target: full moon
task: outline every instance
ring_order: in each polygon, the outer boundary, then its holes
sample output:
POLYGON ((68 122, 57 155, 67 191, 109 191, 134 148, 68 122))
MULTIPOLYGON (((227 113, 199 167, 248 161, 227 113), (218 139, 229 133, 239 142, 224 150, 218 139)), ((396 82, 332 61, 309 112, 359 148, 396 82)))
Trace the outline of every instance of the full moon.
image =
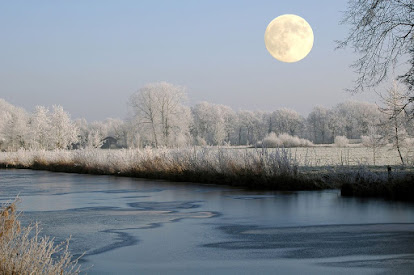
POLYGON ((296 15, 290 14, 285 14, 276 18, 270 22, 266 29, 264 38, 266 47, 270 54, 279 61, 291 63, 296 62, 306 57, 312 49, 314 38, 313 32, 311 26, 302 18, 296 15))

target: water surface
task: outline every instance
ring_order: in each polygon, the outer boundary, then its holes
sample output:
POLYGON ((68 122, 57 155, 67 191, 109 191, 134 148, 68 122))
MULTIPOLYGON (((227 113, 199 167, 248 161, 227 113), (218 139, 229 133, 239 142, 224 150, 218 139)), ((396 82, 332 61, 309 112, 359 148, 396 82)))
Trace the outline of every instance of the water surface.
POLYGON ((414 269, 414 204, 371 199, 342 198, 337 190, 290 192, 272 192, 248 191, 235 188, 203 184, 183 183, 103 176, 96 176, 9 169, 0 171, 0 200, 4 202, 14 198, 18 193, 22 200, 19 209, 23 211, 23 222, 40 221, 46 234, 55 237, 59 241, 71 236, 71 249, 74 254, 86 253, 82 261, 82 266, 89 267, 88 274, 134 274, 138 273, 203 274, 300 273, 314 274, 331 273, 412 273, 414 269))

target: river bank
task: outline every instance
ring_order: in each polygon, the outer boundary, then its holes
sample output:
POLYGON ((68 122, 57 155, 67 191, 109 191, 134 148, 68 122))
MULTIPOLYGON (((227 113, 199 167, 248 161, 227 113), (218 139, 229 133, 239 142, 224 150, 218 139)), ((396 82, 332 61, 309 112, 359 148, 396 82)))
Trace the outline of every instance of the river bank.
POLYGON ((342 196, 377 197, 398 200, 414 201, 414 171, 412 167, 390 166, 343 165, 312 166, 300 165, 290 151, 286 149, 243 149, 233 150, 217 148, 190 148, 186 149, 159 149, 99 150, 49 151, 24 151, 0 153, 0 168, 18 168, 83 174, 110 175, 139 178, 160 179, 185 182, 209 183, 242 187, 250 189, 267 190, 302 190, 341 189, 342 196))

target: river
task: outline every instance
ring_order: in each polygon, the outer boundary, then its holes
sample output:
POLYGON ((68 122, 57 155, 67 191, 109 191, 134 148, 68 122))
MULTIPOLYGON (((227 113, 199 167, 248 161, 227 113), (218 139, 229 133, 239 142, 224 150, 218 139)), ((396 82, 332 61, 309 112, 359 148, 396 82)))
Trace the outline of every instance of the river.
POLYGON ((390 273, 409 274, 414 273, 414 204, 373 199, 342 198, 338 190, 285 192, 251 191, 224 186, 190 183, 180 183, 108 176, 83 175, 27 170, 1 169, 0 174, 0 202, 11 201, 17 194, 22 199, 18 209, 24 212, 21 217, 24 224, 38 220, 43 228, 43 233, 62 241, 71 236, 70 248, 73 254, 78 255, 85 252, 81 264, 88 274, 253 274, 288 273, 325 274, 348 274, 352 272, 366 274, 390 273))

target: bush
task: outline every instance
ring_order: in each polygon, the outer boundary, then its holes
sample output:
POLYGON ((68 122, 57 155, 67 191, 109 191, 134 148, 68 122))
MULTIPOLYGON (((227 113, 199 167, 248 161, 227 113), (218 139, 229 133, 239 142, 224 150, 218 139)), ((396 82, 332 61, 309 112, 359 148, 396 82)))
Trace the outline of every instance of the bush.
POLYGON ((279 140, 277 135, 273 132, 272 132, 266 136, 261 143, 262 146, 268 148, 274 148, 281 147, 282 145, 281 140, 279 140))
POLYGON ((292 136, 288 134, 284 133, 278 136, 273 132, 272 132, 266 136, 261 143, 261 147, 271 148, 286 147, 284 148, 297 147, 309 147, 313 145, 313 144, 310 140, 300 138, 296 136, 292 136))
POLYGON ((349 143, 349 141, 347 137, 343 136, 336 136, 334 140, 334 143, 336 147, 346 147, 349 143))
POLYGON ((18 215, 16 212, 16 202, 3 206, 0 210, 0 274, 80 274, 80 267, 77 263, 77 260, 72 261, 71 256, 68 250, 68 241, 55 245, 54 240, 48 237, 40 237, 39 235, 41 230, 37 224, 32 226, 22 227, 17 219, 18 215))
POLYGON ((363 146, 367 147, 371 147, 373 145, 373 141, 372 137, 368 136, 361 136, 361 142, 363 146))

